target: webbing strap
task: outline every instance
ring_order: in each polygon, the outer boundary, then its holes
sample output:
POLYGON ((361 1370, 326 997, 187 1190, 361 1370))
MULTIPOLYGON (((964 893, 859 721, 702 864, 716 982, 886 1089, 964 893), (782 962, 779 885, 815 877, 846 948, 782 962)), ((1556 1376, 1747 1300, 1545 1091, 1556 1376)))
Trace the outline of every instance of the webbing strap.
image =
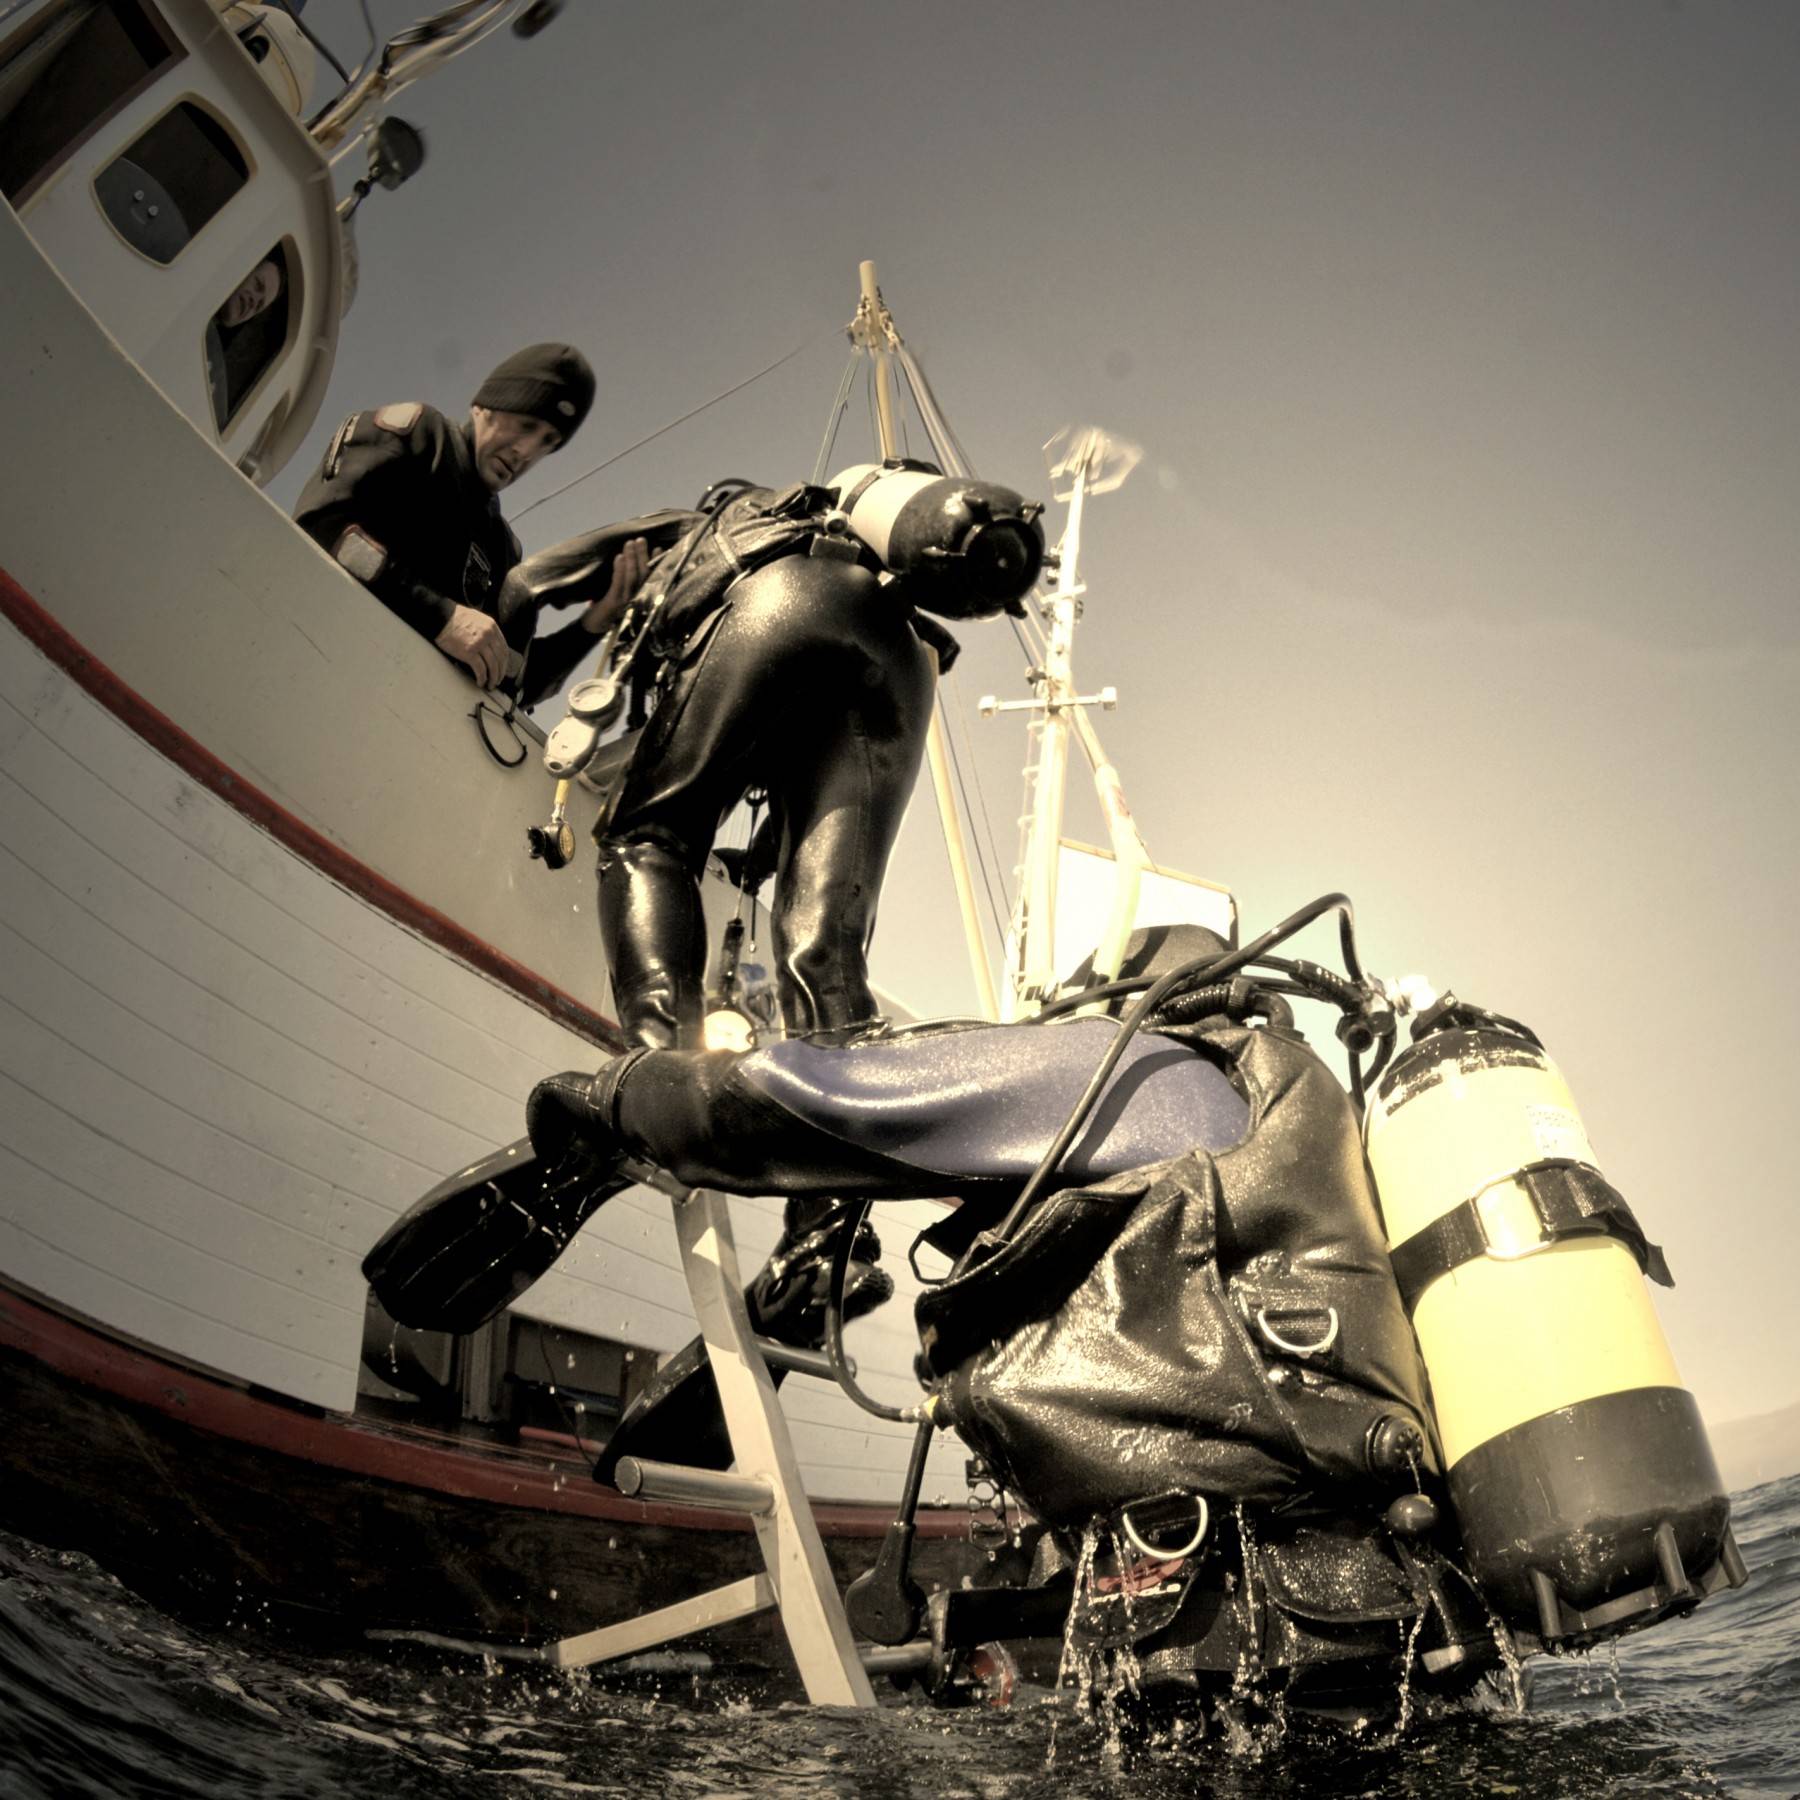
POLYGON ((1444 1274, 1494 1250, 1479 1210, 1483 1197, 1502 1184, 1515 1183, 1528 1195, 1542 1225, 1542 1241, 1517 1254, 1526 1254, 1569 1237, 1586 1234, 1611 1236, 1626 1245, 1648 1277, 1667 1287, 1674 1285, 1661 1249, 1646 1238, 1629 1205, 1591 1165, 1566 1159, 1546 1159, 1500 1176, 1391 1250, 1391 1260, 1406 1310, 1412 1313, 1426 1288, 1444 1274))
POLYGON ((856 504, 874 483, 890 472, 885 466, 877 466, 869 471, 838 503, 838 510, 848 516, 856 504))

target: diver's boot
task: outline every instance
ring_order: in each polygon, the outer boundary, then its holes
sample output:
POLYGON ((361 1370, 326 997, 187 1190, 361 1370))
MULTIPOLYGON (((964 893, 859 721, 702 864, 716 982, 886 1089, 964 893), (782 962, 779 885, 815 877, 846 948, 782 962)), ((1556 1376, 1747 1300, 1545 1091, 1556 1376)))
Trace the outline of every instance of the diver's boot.
MULTIPOLYGON (((823 1347, 833 1259, 849 1209, 836 1199, 806 1198, 787 1202, 783 1233, 767 1262, 748 1286, 745 1296, 753 1330, 796 1348, 817 1349, 823 1347)), ((865 1220, 858 1228, 846 1273, 843 1304, 845 1323, 866 1315, 888 1300, 895 1291, 891 1276, 877 1266, 881 1252, 879 1238, 865 1220)))
POLYGON ((702 977, 707 958, 706 928, 697 875, 686 857, 660 841, 607 839, 601 842, 596 887, 598 916, 619 1024, 627 1044, 644 1049, 699 1045, 703 1004, 702 977))
POLYGON ((526 1105, 527 1135, 540 1160, 547 1168, 560 1169, 567 1163, 570 1176, 602 1180, 616 1171, 624 1151, 613 1120, 618 1083, 625 1070, 641 1053, 626 1053, 596 1073, 572 1070, 545 1078, 533 1088, 526 1105))

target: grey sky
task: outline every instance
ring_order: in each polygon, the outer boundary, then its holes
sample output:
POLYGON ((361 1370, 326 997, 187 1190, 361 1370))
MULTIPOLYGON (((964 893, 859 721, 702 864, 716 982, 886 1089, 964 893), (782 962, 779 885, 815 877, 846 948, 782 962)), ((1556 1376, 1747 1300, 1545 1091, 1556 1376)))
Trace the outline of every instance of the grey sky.
MULTIPOLYGON (((581 439, 520 489, 518 507, 804 341, 787 368, 523 520, 528 548, 657 504, 687 504, 712 477, 809 475, 842 359, 859 257, 879 259, 886 298, 982 472, 1042 493, 1038 444, 1066 422, 1099 423, 1145 446, 1144 467, 1092 513, 1078 678, 1120 687, 1123 708, 1098 720, 1155 856, 1234 887, 1248 934, 1333 887, 1353 894, 1369 965, 1431 978, 1535 1024, 1567 1073, 1608 1172, 1670 1252, 1680 1288, 1658 1299, 1681 1369, 1718 1419, 1800 1399, 1789 1089, 1799 1062, 1800 974, 1786 950, 1800 890, 1793 775, 1800 738, 1800 183, 1800 8, 1730 5, 679 6, 577 1, 534 43, 498 39, 398 105, 427 129, 431 159, 412 187, 363 209, 361 290, 317 443, 275 487, 287 500, 341 412, 395 398, 460 404, 493 360, 534 337, 573 338, 600 369, 600 402, 581 439)), ((972 997, 928 798, 904 834, 877 941, 876 972, 925 1011, 965 1008, 972 997)), ((1025 691, 1011 633, 977 625, 948 697, 962 711, 1005 874, 1015 854, 1020 728, 973 719, 979 693, 1025 691)), ((312 0, 308 20, 360 56, 352 0, 312 0)), ((838 461, 864 453, 867 425, 853 408, 838 461)), ((1070 828, 1100 835, 1083 795, 1070 828)), ((377 0, 390 29, 412 9, 377 0)))

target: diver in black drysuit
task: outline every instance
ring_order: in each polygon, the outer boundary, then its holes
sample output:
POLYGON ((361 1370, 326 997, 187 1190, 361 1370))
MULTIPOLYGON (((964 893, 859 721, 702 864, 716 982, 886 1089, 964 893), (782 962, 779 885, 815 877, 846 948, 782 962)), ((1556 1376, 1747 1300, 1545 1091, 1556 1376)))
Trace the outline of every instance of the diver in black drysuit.
MULTIPOLYGON (((876 1018, 866 965, 881 884, 923 753, 938 667, 955 657, 957 640, 913 606, 907 581, 882 583, 865 561, 795 551, 746 573, 676 642, 661 644, 668 657, 657 700, 618 793, 596 833, 598 916, 620 1024, 627 1046, 665 1048, 699 1042, 707 945, 699 878, 727 814, 753 791, 767 795, 775 841, 771 922, 778 1001, 790 1037, 850 1033, 876 1018)), ((795 1311, 807 1312, 831 1249, 836 1206, 831 1197, 789 1199, 781 1242, 752 1289, 758 1329, 797 1342, 812 1335, 795 1311)), ((867 1227, 859 1236, 849 1307, 852 1317, 886 1300, 892 1283, 875 1269, 880 1242, 867 1227)))

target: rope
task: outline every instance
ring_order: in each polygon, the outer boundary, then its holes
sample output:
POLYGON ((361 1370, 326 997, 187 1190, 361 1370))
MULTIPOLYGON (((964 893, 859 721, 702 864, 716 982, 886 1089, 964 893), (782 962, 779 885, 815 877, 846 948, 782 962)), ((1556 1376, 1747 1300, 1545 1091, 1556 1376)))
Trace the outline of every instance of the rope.
POLYGON ((816 337, 804 341, 760 370, 665 424, 520 510, 513 518, 514 524, 541 506, 559 497, 663 435, 758 381, 794 359, 818 342, 816 337))

